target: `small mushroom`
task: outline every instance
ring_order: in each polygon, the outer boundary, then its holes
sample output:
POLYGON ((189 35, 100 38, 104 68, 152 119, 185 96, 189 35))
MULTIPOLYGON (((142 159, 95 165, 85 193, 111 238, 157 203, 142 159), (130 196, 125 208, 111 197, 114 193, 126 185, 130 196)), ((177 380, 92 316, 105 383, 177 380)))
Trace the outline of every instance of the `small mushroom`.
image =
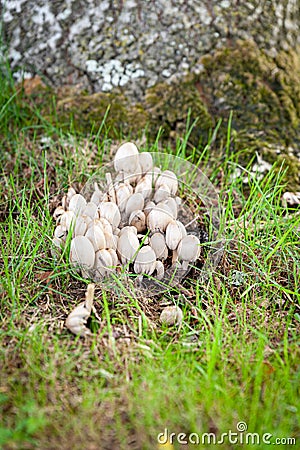
POLYGON ((163 205, 164 204, 168 207, 171 212, 174 219, 176 220, 178 216, 178 206, 176 201, 174 197, 169 197, 163 201, 163 205))
POLYGON ((125 226, 126 230, 122 229, 118 239, 117 248, 117 252, 122 264, 126 264, 134 259, 140 245, 138 238, 136 233, 129 228, 136 228, 134 227, 126 227, 125 226))
POLYGON ((160 318, 161 323, 168 325, 176 325, 174 324, 180 325, 182 322, 183 318, 183 314, 181 309, 177 306, 167 306, 169 307, 165 307, 161 313, 160 318))
POLYGON ((75 215, 78 216, 82 213, 85 208, 87 203, 85 198, 80 194, 76 194, 72 196, 69 203, 69 210, 74 212, 75 215))
POLYGON ((76 196, 76 191, 73 187, 69 187, 66 197, 67 203, 69 206, 70 201, 75 194, 76 196))
POLYGON ((109 252, 112 259, 112 268, 114 269, 119 265, 119 261, 116 251, 114 249, 108 248, 107 251, 109 252))
POLYGON ((85 269, 90 269, 93 267, 95 259, 95 253, 94 248, 90 240, 85 236, 77 236, 72 239, 70 249, 70 262, 73 266, 82 267, 85 269))
POLYGON ((91 312, 93 308, 94 290, 94 284, 89 284, 85 295, 86 297, 85 301, 79 304, 68 316, 65 323, 67 328, 73 333, 77 335, 83 336, 91 334, 90 330, 86 327, 87 320, 90 316, 91 312))
POLYGON ((132 212, 129 218, 129 225, 134 226, 137 230, 138 233, 142 233, 146 228, 146 217, 144 212, 140 210, 137 210, 132 212))
POLYGON ((160 232, 156 232, 151 235, 149 240, 149 244, 154 251, 157 259, 165 260, 168 256, 168 249, 166 245, 165 236, 160 232))
POLYGON ((151 210, 155 208, 156 206, 156 205, 153 201, 149 201, 144 208, 144 212, 146 216, 147 217, 151 210))
POLYGON ((171 194, 174 195, 176 194, 178 187, 178 181, 176 176, 173 172, 169 170, 164 170, 157 179, 155 184, 155 188, 158 189, 162 186, 168 186, 171 194))
POLYGON ((72 223, 74 223, 75 217, 75 215, 73 211, 66 211, 60 216, 59 223, 60 225, 68 231, 71 227, 72 223))
POLYGON ((61 241, 65 241, 66 239, 67 233, 66 228, 61 226, 62 225, 58 225, 55 229, 54 233, 54 237, 60 239, 61 241))
POLYGON ((144 199, 141 193, 135 193, 129 197, 126 204, 125 212, 127 217, 129 217, 132 212, 138 210, 143 210, 144 206, 144 199))
POLYGON ((153 159, 151 153, 147 152, 143 152, 139 154, 139 162, 141 169, 142 173, 144 174, 149 171, 151 171, 153 167, 153 159))
POLYGON ((166 206, 162 205, 163 206, 153 208, 148 215, 147 220, 147 225, 151 232, 159 231, 164 232, 166 229, 168 225, 173 219, 173 218, 170 212, 166 206))
POLYGON ((151 196, 152 192, 152 181, 150 177, 144 176, 138 182, 135 188, 135 193, 141 193, 143 197, 145 200, 149 198, 151 196))
POLYGON ((96 273, 94 276, 96 281, 100 281, 103 277, 107 276, 111 273, 112 269, 112 257, 109 251, 105 249, 100 249, 102 250, 97 251, 95 255, 95 264, 94 266, 96 273))
POLYGON ((64 214, 65 210, 62 206, 58 206, 55 210, 53 214, 54 219, 57 220, 61 217, 62 214, 64 214))
POLYGON ((156 261, 155 265, 155 269, 157 276, 156 276, 158 280, 162 280, 164 276, 164 266, 162 262, 163 261, 156 261))
POLYGON ((60 238, 54 236, 52 239, 52 246, 50 249, 51 255, 54 259, 55 258, 59 257, 62 251, 64 243, 64 241, 60 238))
POLYGON ((73 237, 75 236, 84 235, 87 229, 87 223, 84 217, 80 216, 79 217, 78 216, 74 225, 73 237))
POLYGON ((99 217, 97 205, 94 202, 90 201, 91 202, 88 202, 82 212, 82 215, 87 216, 88 216, 92 219, 98 218, 99 217))
POLYGON ((107 219, 112 226, 113 228, 117 228, 119 226, 121 219, 121 215, 118 207, 116 203, 110 202, 101 202, 98 207, 100 214, 100 218, 103 218, 107 219))
POLYGON ((194 262, 199 257, 200 253, 200 241, 196 236, 192 235, 188 235, 182 239, 178 246, 178 256, 181 261, 182 259, 182 264, 181 266, 183 270, 186 270, 190 262, 194 262))
POLYGON ((173 220, 168 224, 168 225, 166 229, 166 243, 169 249, 172 250, 176 250, 180 241, 181 241, 183 237, 180 226, 178 225, 177 221, 173 220))
POLYGON ((116 202, 118 206, 121 213, 125 211, 127 201, 132 194, 133 190, 132 186, 128 183, 119 183, 115 190, 116 194, 116 202))
POLYGON ((134 272, 138 274, 144 274, 151 275, 154 271, 156 267, 156 256, 154 250, 149 246, 145 246, 140 249, 137 254, 135 259, 134 266, 134 272))
POLYGON ((85 235, 91 242, 95 251, 106 248, 106 241, 103 229, 100 226, 94 225, 88 229, 85 235))
POLYGON ((158 203, 163 201, 167 199, 170 196, 171 192, 171 191, 168 185, 164 184, 163 184, 156 189, 156 190, 153 198, 154 202, 158 203))
POLYGON ((131 142, 126 142, 120 146, 115 155, 114 160, 114 167, 117 172, 121 172, 134 173, 137 168, 139 164, 139 153, 137 148, 135 144, 131 142))

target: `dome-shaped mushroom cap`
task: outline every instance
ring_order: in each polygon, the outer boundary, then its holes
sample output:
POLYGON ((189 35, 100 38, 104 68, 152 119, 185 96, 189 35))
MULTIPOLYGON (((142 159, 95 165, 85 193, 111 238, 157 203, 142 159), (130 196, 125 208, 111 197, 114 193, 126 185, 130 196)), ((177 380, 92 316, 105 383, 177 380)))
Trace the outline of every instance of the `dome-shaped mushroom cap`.
POLYGON ((97 251, 106 247, 106 242, 104 233, 100 226, 94 225, 88 229, 85 235, 91 242, 93 246, 95 251, 97 251))
POLYGON ((76 194, 71 197, 69 205, 69 210, 74 212, 74 213, 76 216, 81 215, 87 204, 87 202, 85 198, 80 194, 76 194))
POLYGON ((154 272, 155 268, 156 259, 156 255, 153 249, 148 245, 141 248, 138 252, 135 259, 134 268, 135 273, 139 274, 140 273, 144 273, 150 275, 154 272))
POLYGON ((126 142, 120 146, 115 155, 114 160, 114 167, 117 172, 124 171, 129 173, 133 173, 136 169, 139 162, 139 153, 137 148, 135 144, 131 142, 126 142))
POLYGON ((87 216, 88 216, 92 219, 98 218, 99 217, 98 213, 98 209, 96 204, 95 203, 91 201, 92 202, 88 202, 82 212, 82 215, 87 216))
POLYGON ((60 226, 65 229, 68 231, 75 220, 75 215, 73 211, 66 211, 60 216, 59 221, 60 226))
POLYGON ((156 207, 152 209, 148 215, 147 219, 147 223, 148 227, 152 232, 159 231, 165 231, 165 230, 167 226, 173 219, 172 215, 170 211, 165 204, 160 206, 157 205, 156 207))
POLYGON ((169 208, 172 213, 174 219, 176 220, 178 215, 178 205, 174 197, 169 197, 163 201, 163 205, 164 204, 169 208))
POLYGON ((124 232, 119 235, 117 246, 117 251, 122 264, 126 264, 128 262, 133 260, 139 247, 139 241, 137 235, 132 231, 127 230, 129 231, 125 232, 124 232))
POLYGON ((112 261, 112 257, 109 251, 105 249, 101 249, 96 252, 95 257, 95 261, 94 268, 96 272, 95 278, 97 282, 101 277, 109 275, 112 271, 113 262, 112 261))
POLYGON ((180 227, 177 222, 173 219, 168 225, 166 229, 166 243, 169 249, 171 250, 175 250, 178 246, 179 242, 182 240, 183 236, 180 227))
POLYGON ((74 236, 84 235, 87 229, 87 223, 85 219, 86 218, 82 216, 78 216, 74 225, 73 237, 74 236))
POLYGON ((118 207, 115 203, 111 202, 103 202, 105 203, 100 203, 98 207, 100 214, 100 219, 103 218, 107 219, 110 224, 111 224, 113 228, 117 228, 119 226, 121 219, 121 215, 118 207))
POLYGON ((186 261, 193 262, 199 257, 200 253, 200 241, 196 236, 192 235, 188 235, 182 239, 178 246, 178 255, 179 259, 186 261))
POLYGON ((178 187, 178 181, 176 176, 174 172, 167 170, 166 170, 161 173, 157 179, 155 184, 155 188, 158 189, 163 185, 167 185, 169 188, 172 195, 175 195, 177 191, 178 187))
POLYGON ((166 259, 168 256, 168 250, 166 244, 165 236, 162 233, 158 232, 154 232, 150 238, 150 245, 153 250, 154 250, 157 259, 166 259))
POLYGON ((136 210, 143 210, 144 206, 144 199, 141 193, 135 193, 129 197, 126 204, 125 212, 127 216, 130 216, 131 213, 136 210))
POLYGON ((133 234, 137 235, 137 229, 133 226, 126 226, 122 228, 119 233, 119 237, 124 234, 129 233, 135 233, 133 234))
POLYGON ((129 225, 134 226, 137 230, 138 233, 145 231, 146 227, 146 217, 144 212, 140 210, 136 210, 131 213, 129 219, 129 225))
POLYGON ((164 201, 171 195, 171 191, 169 186, 166 184, 162 184, 157 188, 156 188, 153 199, 154 201, 154 202, 158 203, 164 201))
POLYGON ((143 152, 139 154, 139 163, 141 167, 142 173, 144 174, 147 172, 152 170, 153 168, 153 159, 151 153, 147 152, 143 152))
POLYGON ((146 199, 150 197, 152 193, 152 182, 150 178, 146 176, 143 176, 138 182, 135 188, 135 193, 141 193, 144 199, 146 199))
POLYGON ((95 253, 94 248, 92 244, 89 239, 85 236, 77 236, 72 239, 70 249, 70 262, 74 265, 80 266, 88 269, 93 267, 95 259, 95 253))
POLYGON ((133 190, 132 186, 128 183, 121 183, 115 188, 116 196, 116 202, 119 208, 120 212, 124 212, 125 210, 127 201, 132 194, 133 190))

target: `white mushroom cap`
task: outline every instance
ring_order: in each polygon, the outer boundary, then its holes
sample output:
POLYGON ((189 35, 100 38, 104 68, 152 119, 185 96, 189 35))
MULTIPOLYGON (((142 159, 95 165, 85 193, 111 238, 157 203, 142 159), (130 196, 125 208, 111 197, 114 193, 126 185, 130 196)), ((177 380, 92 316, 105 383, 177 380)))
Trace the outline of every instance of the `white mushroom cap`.
POLYGON ((106 247, 107 249, 111 249, 116 250, 117 248, 118 241, 118 237, 117 235, 106 232, 104 232, 105 237, 106 241, 106 247))
POLYGON ((135 188, 135 193, 141 193, 144 199, 146 199, 150 197, 152 193, 152 182, 150 178, 145 176, 140 179, 135 188))
POLYGON ((164 276, 164 266, 162 262, 163 261, 156 261, 155 265, 155 269, 157 274, 157 276, 156 276, 158 280, 162 280, 164 276))
POLYGON ((169 249, 171 250, 175 250, 178 246, 179 242, 183 239, 182 233, 180 227, 176 221, 172 220, 168 225, 166 229, 166 243, 169 249))
POLYGON ((75 212, 73 213, 77 216, 81 214, 85 208, 87 203, 85 198, 80 194, 76 194, 72 196, 69 203, 69 210, 75 212))
POLYGON ((149 244, 154 251, 157 259, 161 259, 163 260, 167 258, 168 256, 168 249, 166 245, 165 237, 162 233, 158 232, 156 232, 149 238, 150 243, 149 244))
POLYGON ((179 259, 184 261, 193 262, 199 257, 200 253, 200 242, 198 238, 196 236, 192 235, 188 235, 182 239, 178 246, 178 255, 179 259))
POLYGON ((132 232, 137 235, 137 231, 136 227, 132 226, 126 226, 122 228, 119 233, 119 237, 123 234, 130 232, 132 232))
POLYGON ((59 219, 61 215, 65 212, 65 210, 62 206, 58 206, 55 210, 53 214, 53 216, 55 220, 59 219))
POLYGON ((95 258, 95 252, 92 244, 89 239, 85 236, 77 236, 72 239, 70 249, 70 260, 71 264, 79 266, 88 269, 92 268, 94 264, 95 258))
POLYGON ((183 239, 186 235, 187 237, 187 232, 185 227, 183 223, 178 220, 176 222, 178 225, 181 231, 183 239))
POLYGON ((156 207, 156 205, 153 201, 149 201, 145 206, 144 208, 144 212, 146 216, 147 217, 151 210, 156 207))
POLYGON ((169 307, 165 307, 161 313, 160 317, 160 321, 165 324, 168 325, 172 325, 176 324, 180 325, 182 322, 183 318, 183 314, 181 309, 177 306, 167 306, 169 307))
POLYGON ((128 198, 132 195, 133 191, 133 190, 132 186, 128 183, 120 183, 116 188, 115 190, 116 194, 116 202, 118 206, 121 213, 125 211, 126 205, 128 198))
POLYGON ((158 203, 163 201, 167 199, 171 194, 171 192, 170 188, 167 184, 163 184, 156 188, 155 193, 153 198, 154 202, 158 203))
POLYGON ((141 193, 135 193, 129 197, 127 202, 126 205, 125 211, 127 216, 131 216, 129 215, 134 211, 139 210, 143 210, 144 206, 144 199, 141 193))
POLYGON ((74 227, 73 235, 75 236, 84 235, 87 229, 87 223, 84 216, 80 216, 76 218, 76 221, 74 227))
POLYGON ((67 230, 69 230, 72 224, 75 220, 75 215, 73 211, 66 211, 60 216, 59 223, 61 226, 67 230))
POLYGON ((69 187, 66 197, 66 198, 68 205, 72 197, 76 194, 76 190, 72 187, 69 187))
POLYGON ((105 202, 99 204, 98 208, 100 212, 100 218, 104 218, 107 219, 112 226, 113 228, 117 228, 119 226, 121 219, 121 215, 118 207, 115 203, 111 202, 105 202))
POLYGON ((164 185, 168 186, 172 195, 175 195, 177 191, 178 187, 178 181, 176 176, 174 172, 168 170, 164 170, 157 179, 155 184, 155 188, 157 189, 164 185))
POLYGON ((129 225, 134 226, 137 230, 138 233, 145 231, 146 227, 146 217, 144 212, 140 210, 137 210, 132 212, 129 218, 129 225))
POLYGON ((139 154, 139 163, 141 167, 142 173, 145 173, 152 170, 153 168, 153 159, 151 153, 147 152, 143 152, 139 154))
POLYGON ((112 261, 112 257, 109 251, 105 249, 100 249, 102 250, 97 251, 95 255, 95 263, 94 267, 96 271, 96 277, 95 275, 96 280, 100 279, 105 276, 109 275, 111 273, 113 264, 112 261))
POLYGON ((178 215, 178 206, 176 201, 175 198, 171 197, 169 197, 163 201, 163 205, 164 204, 169 208, 172 213, 173 218, 176 220, 178 215))
POLYGON ((82 215, 87 216, 88 216, 92 219, 98 218, 99 217, 97 205, 94 202, 90 201, 91 202, 88 202, 82 212, 82 215))
POLYGON ((105 233, 109 233, 112 234, 113 232, 113 228, 111 224, 106 218, 103 217, 98 220, 97 218, 94 222, 102 228, 105 233))
POLYGON ((156 207, 152 209, 148 215, 147 220, 147 225, 151 232, 160 231, 165 231, 167 226, 173 219, 173 218, 170 212, 166 206, 164 205, 159 206, 159 208, 158 205, 156 207))
POLYGON ((118 241, 117 247, 117 251, 122 264, 125 264, 133 260, 139 247, 139 241, 137 236, 133 231, 127 230, 120 234, 118 241))
POLYGON ((54 236, 52 239, 52 243, 53 245, 50 250, 52 257, 55 258, 59 256, 62 250, 64 242, 63 241, 63 240, 54 236))
POLYGON ((140 249, 137 254, 135 259, 134 268, 134 272, 138 274, 143 273, 150 275, 154 272, 156 265, 156 256, 154 250, 149 246, 145 246, 140 249))
POLYGON ((101 202, 102 198, 102 194, 101 192, 96 190, 97 191, 94 191, 91 197, 90 202, 95 203, 97 205, 101 202))
POLYGON ((109 248, 106 250, 110 253, 112 260, 112 267, 114 268, 119 265, 120 262, 119 261, 116 251, 113 249, 109 248))
POLYGON ((65 241, 67 234, 67 232, 65 228, 60 225, 58 225, 55 229, 54 233, 54 237, 61 240, 61 241, 65 241))
POLYGON ((114 166, 116 171, 118 172, 122 171, 130 173, 134 173, 139 163, 139 153, 137 148, 135 144, 131 142, 126 142, 120 146, 115 155, 114 160, 114 166))
POLYGON ((100 226, 94 225, 88 229, 85 236, 90 240, 94 248, 95 252, 106 247, 106 241, 104 233, 100 226))

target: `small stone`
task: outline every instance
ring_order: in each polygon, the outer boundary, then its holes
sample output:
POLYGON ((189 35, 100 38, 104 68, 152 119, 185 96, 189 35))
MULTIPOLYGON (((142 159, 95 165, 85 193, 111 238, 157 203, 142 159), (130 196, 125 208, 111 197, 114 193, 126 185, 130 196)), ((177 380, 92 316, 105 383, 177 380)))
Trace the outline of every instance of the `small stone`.
POLYGON ((161 323, 171 326, 176 324, 179 325, 182 323, 183 318, 183 314, 181 309, 177 306, 167 306, 169 307, 165 307, 161 313, 160 318, 161 323))

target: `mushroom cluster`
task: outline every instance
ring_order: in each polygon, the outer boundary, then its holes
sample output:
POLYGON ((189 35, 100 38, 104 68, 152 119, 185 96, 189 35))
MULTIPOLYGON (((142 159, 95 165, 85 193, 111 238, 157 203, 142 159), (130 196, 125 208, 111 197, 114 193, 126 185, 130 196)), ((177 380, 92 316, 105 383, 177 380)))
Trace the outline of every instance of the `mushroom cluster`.
POLYGON ((158 280, 163 280, 167 269, 187 271, 189 265, 197 260, 200 254, 200 240, 196 235, 188 233, 185 224, 179 220, 178 213, 182 201, 178 194, 178 179, 174 172, 154 166, 152 155, 147 152, 140 153, 134 143, 128 142, 119 147, 114 157, 114 176, 107 172, 105 189, 100 189, 98 183, 94 182, 92 193, 87 197, 70 188, 61 205, 57 207, 54 213, 56 224, 53 240, 54 247, 60 251, 70 242, 69 262, 85 277, 97 282, 115 272, 128 272, 136 274, 139 281, 151 276, 158 280))

